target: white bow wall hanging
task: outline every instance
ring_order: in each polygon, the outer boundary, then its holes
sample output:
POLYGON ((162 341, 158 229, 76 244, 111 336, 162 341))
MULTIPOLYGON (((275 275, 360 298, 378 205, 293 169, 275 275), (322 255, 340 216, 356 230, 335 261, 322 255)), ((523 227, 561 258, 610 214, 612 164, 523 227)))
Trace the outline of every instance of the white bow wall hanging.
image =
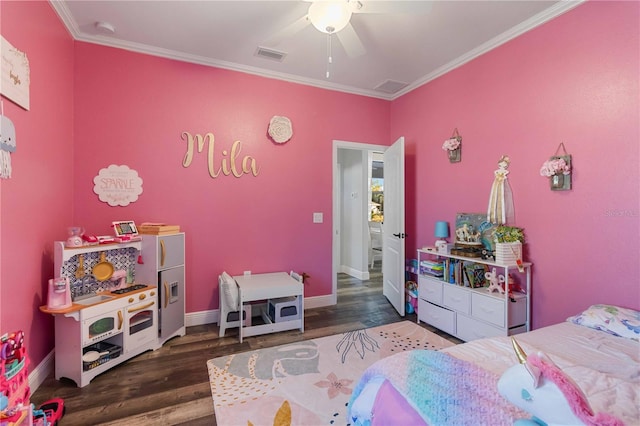
POLYGON ((503 225, 509 223, 513 223, 515 216, 514 206, 512 192, 509 184, 508 177, 509 172, 508 169, 510 162, 509 156, 503 155, 498 163, 498 169, 494 171, 494 181, 491 189, 487 214, 487 221, 499 225, 503 225))
POLYGON ((0 115, 0 178, 10 178, 12 171, 10 153, 15 152, 16 148, 16 136, 15 127, 12 121, 7 117, 3 115, 0 115))

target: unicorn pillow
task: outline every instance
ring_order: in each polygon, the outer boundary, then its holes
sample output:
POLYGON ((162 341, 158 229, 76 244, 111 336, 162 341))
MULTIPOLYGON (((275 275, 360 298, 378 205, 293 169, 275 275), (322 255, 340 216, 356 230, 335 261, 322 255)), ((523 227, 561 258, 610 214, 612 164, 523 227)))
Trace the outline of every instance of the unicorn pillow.
POLYGON ((501 377, 498 382, 498 391, 507 400, 523 410, 533 415, 532 420, 515 422, 516 424, 545 425, 576 425, 623 426, 623 422, 611 415, 604 413, 595 414, 590 406, 586 397, 577 384, 558 367, 543 353, 534 354, 527 356, 513 337, 512 342, 520 363, 509 368, 501 377))

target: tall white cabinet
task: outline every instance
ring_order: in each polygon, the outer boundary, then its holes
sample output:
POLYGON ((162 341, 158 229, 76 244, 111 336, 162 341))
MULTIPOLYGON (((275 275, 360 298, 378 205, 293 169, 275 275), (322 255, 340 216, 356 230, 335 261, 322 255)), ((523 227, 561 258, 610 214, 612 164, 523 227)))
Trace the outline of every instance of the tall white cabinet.
POLYGON ((516 265, 505 265, 486 260, 418 250, 418 322, 423 321, 464 341, 468 341, 488 337, 513 335, 530 330, 531 263, 524 262, 524 272, 519 272, 516 265), (452 284, 443 278, 432 276, 421 271, 420 265, 421 259, 452 259, 486 265, 490 269, 496 268, 497 273, 507 277, 511 274, 519 274, 525 293, 515 292, 502 294, 495 292, 488 292, 485 287, 473 288, 452 284))
POLYGON ((185 336, 185 233, 179 233, 168 235, 142 235, 142 246, 141 251, 144 263, 137 266, 136 271, 136 281, 156 285, 158 289, 159 345, 174 337, 185 336))

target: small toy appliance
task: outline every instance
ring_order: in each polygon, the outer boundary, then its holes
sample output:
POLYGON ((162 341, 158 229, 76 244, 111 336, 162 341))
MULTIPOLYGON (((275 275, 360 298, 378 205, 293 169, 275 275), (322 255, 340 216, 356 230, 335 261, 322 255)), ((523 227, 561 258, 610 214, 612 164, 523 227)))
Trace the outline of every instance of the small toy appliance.
POLYGON ((47 308, 51 310, 55 310, 67 308, 72 305, 70 287, 70 283, 68 277, 57 277, 49 280, 48 295, 47 308))
POLYGON ((81 227, 74 226, 68 228, 69 236, 65 244, 66 247, 81 247, 83 244, 82 234, 83 235, 85 230, 81 227))

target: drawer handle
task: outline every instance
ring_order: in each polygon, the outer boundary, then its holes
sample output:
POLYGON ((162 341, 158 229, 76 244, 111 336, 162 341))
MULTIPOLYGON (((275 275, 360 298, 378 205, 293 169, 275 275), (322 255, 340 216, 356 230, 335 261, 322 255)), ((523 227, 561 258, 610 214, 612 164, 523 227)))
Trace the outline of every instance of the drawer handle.
POLYGON ((131 313, 146 309, 147 308, 154 305, 155 302, 153 301, 149 303, 140 307, 135 308, 131 309, 128 310, 129 313, 131 313))
POLYGON ((461 302, 462 300, 462 299, 454 297, 451 297, 451 300, 454 302, 461 302))
POLYGON ((486 313, 493 313, 496 312, 492 309, 489 309, 484 307, 480 308, 486 313))

